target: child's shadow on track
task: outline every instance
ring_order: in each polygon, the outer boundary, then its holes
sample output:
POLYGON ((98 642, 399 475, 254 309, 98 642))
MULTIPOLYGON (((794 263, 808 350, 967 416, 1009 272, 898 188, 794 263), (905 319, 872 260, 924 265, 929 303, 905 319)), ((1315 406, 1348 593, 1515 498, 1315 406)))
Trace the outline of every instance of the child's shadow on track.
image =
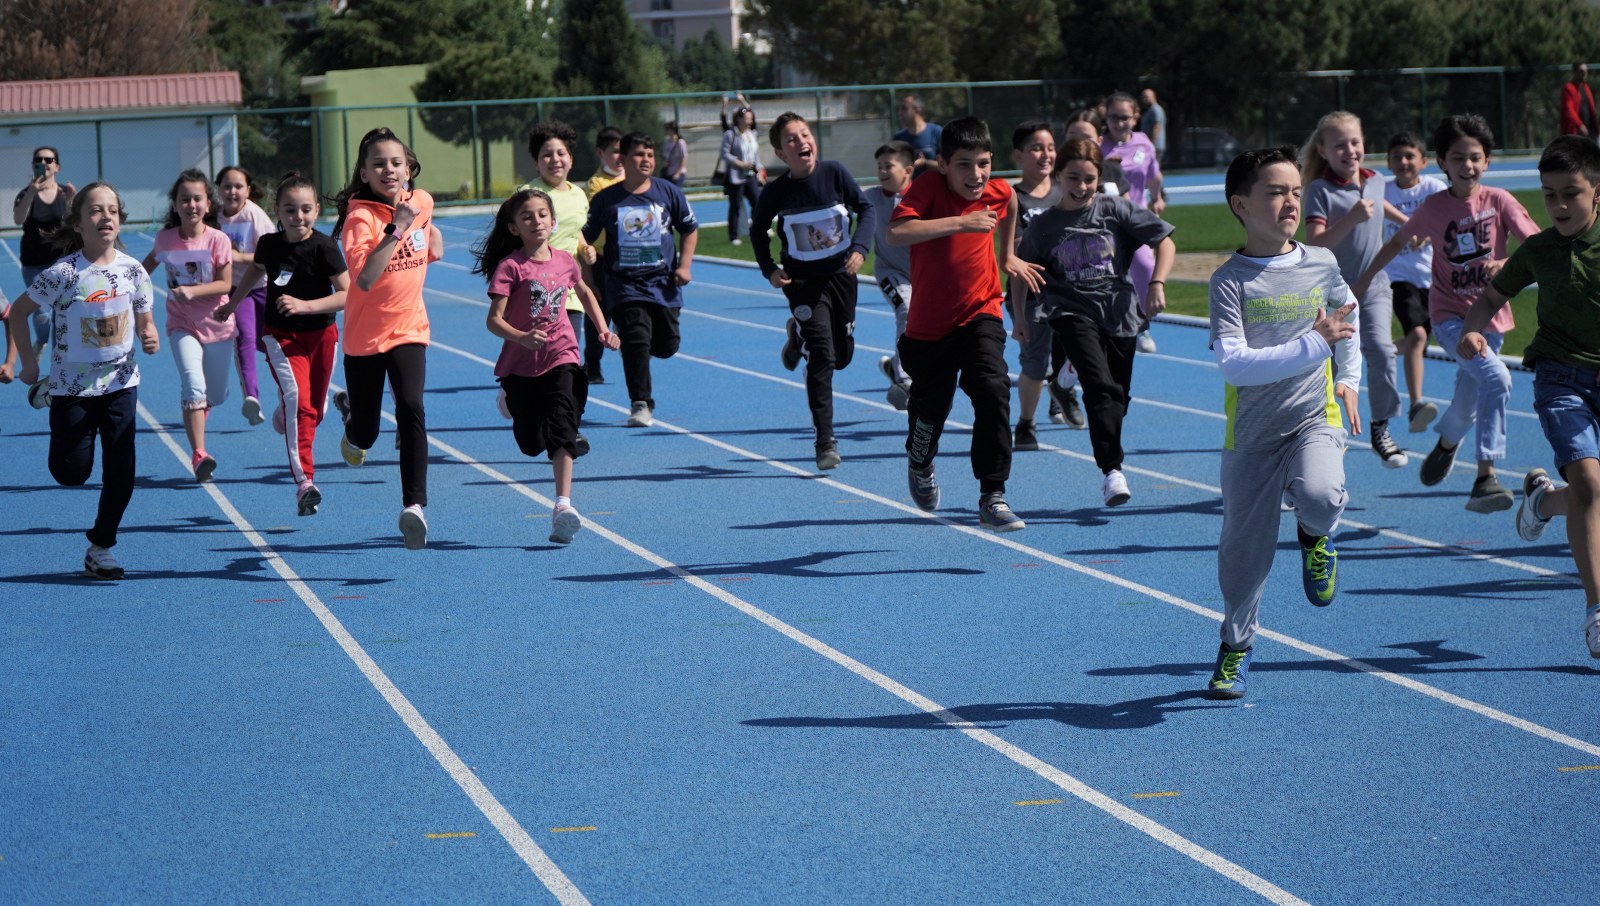
POLYGON ((1560 576, 1508 580, 1487 584, 1481 581, 1419 586, 1373 587, 1352 588, 1345 590, 1345 594, 1377 597, 1398 596, 1433 598, 1453 598, 1475 600, 1488 600, 1543 601, 1563 584, 1577 584, 1577 577, 1560 576))
MULTIPOLYGON (((1344 673, 1366 672, 1351 661, 1357 661, 1372 668, 1402 675, 1423 675, 1449 673, 1506 672, 1528 672, 1586 676, 1600 675, 1600 670, 1589 667, 1572 665, 1522 666, 1466 666, 1485 659, 1483 655, 1448 648, 1444 639, 1384 645, 1383 648, 1413 652, 1412 656, 1368 657, 1345 660, 1302 660, 1280 661, 1254 660, 1249 673, 1306 671, 1344 673)), ((1103 668, 1086 671, 1086 675, 1104 677, 1151 676, 1198 677, 1203 682, 1213 669, 1210 663, 1171 663, 1129 667, 1103 668)))
MULTIPOLYGON (((905 569, 824 571, 815 567, 844 557, 885 553, 885 551, 821 551, 810 554, 767 561, 686 565, 681 568, 698 577, 763 575, 814 578, 850 578, 866 576, 907 575, 937 575, 968 576, 985 574, 982 570, 958 567, 905 569)), ((557 577, 557 581, 596 583, 650 581, 675 578, 674 574, 658 569, 644 571, 557 577)))
MULTIPOLYGON (((247 556, 232 559, 221 569, 188 571, 172 570, 129 570, 121 581, 225 580, 239 582, 281 585, 283 580, 277 573, 268 569, 260 556, 247 556)), ((0 577, 0 582, 73 586, 116 586, 117 582, 89 578, 81 573, 58 573, 50 573, 0 577)), ((325 582, 347 587, 355 587, 384 584, 395 580, 386 578, 358 579, 339 577, 301 577, 304 582, 325 582)))
MULTIPOLYGON (((165 536, 177 534, 237 534, 237 528, 231 523, 220 518, 207 516, 186 517, 179 523, 151 524, 119 527, 119 535, 134 534, 156 534, 165 536)), ((33 527, 0 531, 0 536, 70 535, 83 535, 85 526, 71 526, 33 527)), ((280 535, 292 532, 289 528, 258 529, 257 533, 263 535, 280 535)))
MULTIPOLYGON (((998 730, 1020 721, 1050 721, 1089 730, 1129 730, 1149 728, 1163 723, 1171 713, 1232 707, 1225 704, 1181 704, 1192 701, 1205 701, 1204 693, 1197 690, 1106 704, 1074 702, 1027 702, 967 705, 948 709, 949 713, 975 729, 998 730)), ((850 718, 810 717, 787 717, 744 720, 744 726, 768 728, 865 729, 905 730, 964 730, 926 712, 850 718)))

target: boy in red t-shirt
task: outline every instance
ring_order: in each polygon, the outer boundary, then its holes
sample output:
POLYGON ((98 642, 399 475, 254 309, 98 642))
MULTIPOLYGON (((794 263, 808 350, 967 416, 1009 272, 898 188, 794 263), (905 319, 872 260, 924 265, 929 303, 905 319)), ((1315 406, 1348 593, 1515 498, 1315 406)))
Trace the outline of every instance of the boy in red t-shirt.
POLYGON ((938 167, 918 176, 894 212, 887 236, 889 244, 910 246, 912 293, 917 300, 898 345, 903 367, 912 379, 908 407, 909 486, 913 500, 924 512, 937 510, 940 496, 934 465, 940 435, 958 386, 968 395, 975 412, 971 453, 973 473, 980 483, 979 522, 982 527, 999 533, 1026 527, 1003 498, 1013 453, 1009 411, 1010 383, 1004 358, 1006 335, 1002 320, 1004 296, 995 259, 995 232, 1000 231, 999 262, 1008 275, 1020 278, 1036 293, 1041 290, 1040 268, 1014 258, 1017 200, 1006 181, 990 179, 993 160, 991 135, 984 121, 969 116, 949 122, 942 131, 938 167))

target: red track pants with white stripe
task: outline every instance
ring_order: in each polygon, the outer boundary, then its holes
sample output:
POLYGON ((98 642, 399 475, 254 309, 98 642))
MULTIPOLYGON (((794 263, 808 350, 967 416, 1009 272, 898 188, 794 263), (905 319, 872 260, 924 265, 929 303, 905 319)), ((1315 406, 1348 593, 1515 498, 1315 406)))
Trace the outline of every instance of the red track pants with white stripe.
POLYGON ((313 447, 316 428, 324 418, 328 388, 337 361, 338 331, 334 324, 318 330, 296 332, 265 327, 261 337, 270 372, 278 387, 285 420, 285 440, 291 472, 297 487, 312 480, 314 473, 313 447))

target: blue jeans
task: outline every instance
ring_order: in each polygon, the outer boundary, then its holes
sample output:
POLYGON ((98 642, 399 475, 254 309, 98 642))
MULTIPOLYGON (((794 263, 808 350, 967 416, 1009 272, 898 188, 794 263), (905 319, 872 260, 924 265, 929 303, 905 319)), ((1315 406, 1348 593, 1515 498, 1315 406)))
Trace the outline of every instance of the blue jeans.
POLYGON ((1534 405, 1545 435, 1553 450, 1558 471, 1570 464, 1585 458, 1600 459, 1600 370, 1551 360, 1541 360, 1535 364, 1534 405))
POLYGON ((1458 445, 1475 423, 1477 428, 1476 459, 1480 461, 1498 461, 1506 457, 1506 411, 1511 385, 1509 369, 1498 357, 1504 335, 1490 331, 1483 332, 1490 354, 1463 361, 1455 352, 1462 333, 1463 321, 1459 318, 1450 318, 1434 325, 1434 335, 1444 350, 1456 358, 1458 369, 1451 403, 1435 424, 1435 430, 1448 445, 1458 445))

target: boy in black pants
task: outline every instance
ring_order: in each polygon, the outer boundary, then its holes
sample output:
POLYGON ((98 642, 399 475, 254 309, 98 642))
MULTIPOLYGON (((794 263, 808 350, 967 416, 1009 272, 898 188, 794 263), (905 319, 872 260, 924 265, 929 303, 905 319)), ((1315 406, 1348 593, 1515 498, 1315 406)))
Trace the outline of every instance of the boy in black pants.
POLYGON ((934 465, 939 438, 958 385, 969 396, 975 411, 971 453, 973 473, 980 483, 979 523, 996 533, 1021 530, 1026 524, 1012 512, 1003 495, 1013 453, 1009 406, 1010 384, 1004 354, 1006 335, 1002 320, 1004 295, 995 263, 995 234, 998 228, 1000 262, 1005 272, 1024 281, 1035 294, 1041 290, 1040 268, 1014 258, 1017 200, 1006 181, 990 179, 993 161, 991 133, 983 121, 968 116, 946 124, 940 138, 939 168, 918 176, 895 211, 888 235, 890 244, 911 246, 911 279, 915 301, 899 346, 903 366, 912 379, 908 409, 908 479, 913 500, 924 512, 937 509, 940 495, 934 465))
POLYGON ((849 172, 836 161, 818 161, 815 142, 806 119, 792 111, 777 117, 768 135, 777 155, 789 166, 789 173, 768 184, 756 204, 751 221, 752 247, 761 270, 774 287, 784 290, 791 312, 781 359, 785 368, 793 371, 802 357, 807 360, 806 387, 816 435, 816 465, 819 470, 835 469, 841 460, 833 433, 832 372, 849 366, 854 354, 853 334, 858 286, 856 275, 862 265, 873 234, 875 211, 849 172), (782 267, 775 265, 770 254, 769 228, 777 220, 782 267))

